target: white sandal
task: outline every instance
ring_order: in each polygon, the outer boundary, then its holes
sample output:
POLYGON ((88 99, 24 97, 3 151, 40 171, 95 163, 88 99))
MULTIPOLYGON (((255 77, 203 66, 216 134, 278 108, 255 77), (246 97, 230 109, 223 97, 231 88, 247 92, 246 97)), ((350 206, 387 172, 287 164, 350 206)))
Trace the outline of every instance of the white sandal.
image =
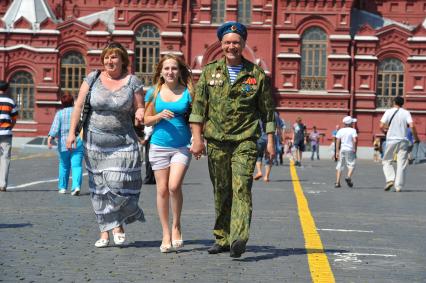
POLYGON ((102 238, 98 239, 95 243, 95 247, 100 248, 107 247, 109 244, 109 239, 105 239, 102 238))

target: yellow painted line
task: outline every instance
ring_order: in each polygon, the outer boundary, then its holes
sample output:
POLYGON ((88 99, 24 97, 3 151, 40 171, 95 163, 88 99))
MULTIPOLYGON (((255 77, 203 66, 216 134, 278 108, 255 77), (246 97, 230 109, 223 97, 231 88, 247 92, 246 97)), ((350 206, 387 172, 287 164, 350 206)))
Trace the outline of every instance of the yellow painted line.
POLYGON ((290 168, 291 177, 297 202, 299 216, 302 229, 305 240, 305 246, 307 253, 309 266, 311 274, 312 282, 317 283, 334 283, 335 279, 330 266, 328 259, 326 255, 319 235, 316 228, 315 222, 310 212, 308 202, 304 194, 293 162, 292 161, 290 168))

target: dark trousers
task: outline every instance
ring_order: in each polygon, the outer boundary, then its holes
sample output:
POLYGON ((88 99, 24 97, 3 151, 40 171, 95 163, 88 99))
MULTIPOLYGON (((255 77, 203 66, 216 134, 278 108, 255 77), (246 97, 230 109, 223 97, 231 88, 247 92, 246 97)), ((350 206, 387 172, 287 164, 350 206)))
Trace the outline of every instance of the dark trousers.
POLYGON ((149 154, 150 142, 148 141, 145 145, 145 157, 144 155, 145 163, 145 177, 143 181, 143 183, 148 184, 155 184, 155 178, 154 173, 152 169, 151 165, 149 161, 149 154))

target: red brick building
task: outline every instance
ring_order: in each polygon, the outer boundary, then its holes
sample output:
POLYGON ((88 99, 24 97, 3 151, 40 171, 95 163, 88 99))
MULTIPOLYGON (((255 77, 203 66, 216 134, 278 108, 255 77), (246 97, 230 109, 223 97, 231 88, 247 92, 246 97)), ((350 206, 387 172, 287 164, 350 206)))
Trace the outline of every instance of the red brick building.
POLYGON ((76 94, 83 78, 90 70, 101 67, 99 54, 108 41, 115 40, 124 44, 132 58, 132 71, 142 78, 148 87, 153 67, 162 54, 170 52, 181 55, 193 69, 196 78, 203 65, 221 55, 220 45, 216 37, 216 29, 222 22, 238 20, 248 25, 249 35, 244 56, 262 66, 271 77, 278 110, 283 118, 291 124, 300 115, 310 130, 315 124, 320 132, 327 133, 323 143, 328 143, 332 131, 345 115, 352 115, 357 118, 361 145, 371 146, 373 134, 379 134, 378 121, 394 95, 404 95, 407 107, 413 114, 420 136, 424 141, 426 134, 426 0, 357 0, 166 0, 1 0, 0 5, 0 78, 11 82, 13 95, 19 104, 21 114, 14 136, 35 136, 46 135, 59 104, 59 89, 76 94))

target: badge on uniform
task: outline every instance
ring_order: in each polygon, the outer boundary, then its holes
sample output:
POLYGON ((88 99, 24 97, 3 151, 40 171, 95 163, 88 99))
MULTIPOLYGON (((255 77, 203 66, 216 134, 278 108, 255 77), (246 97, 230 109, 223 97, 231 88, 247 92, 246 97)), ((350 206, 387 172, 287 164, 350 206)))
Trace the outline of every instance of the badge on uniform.
POLYGON ((222 75, 221 73, 213 73, 211 76, 211 80, 209 81, 209 85, 212 86, 223 86, 224 80, 223 82, 222 75))
POLYGON ((246 96, 249 96, 251 91, 257 89, 257 83, 256 78, 252 77, 249 77, 248 79, 243 82, 242 87, 242 91, 248 95, 246 96))

